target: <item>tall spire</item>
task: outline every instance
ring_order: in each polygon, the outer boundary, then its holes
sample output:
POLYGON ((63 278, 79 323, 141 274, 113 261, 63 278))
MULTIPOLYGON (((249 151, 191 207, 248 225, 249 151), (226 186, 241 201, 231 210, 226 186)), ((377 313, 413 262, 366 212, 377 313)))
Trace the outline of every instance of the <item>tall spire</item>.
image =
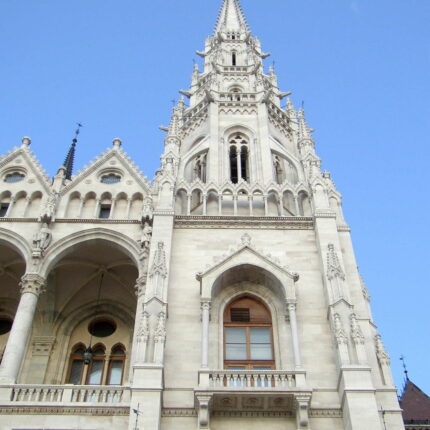
POLYGON ((249 32, 249 28, 239 2, 239 0, 223 0, 221 8, 217 21, 215 29, 215 33, 225 30, 235 31, 242 31, 249 32))
POLYGON ((70 148, 66 157, 64 161, 63 166, 65 169, 65 179, 70 180, 71 180, 72 175, 73 171, 73 167, 75 155, 75 151, 76 145, 78 141, 77 138, 80 132, 80 128, 82 127, 82 124, 78 123, 78 127, 75 132, 75 136, 73 140, 70 148))

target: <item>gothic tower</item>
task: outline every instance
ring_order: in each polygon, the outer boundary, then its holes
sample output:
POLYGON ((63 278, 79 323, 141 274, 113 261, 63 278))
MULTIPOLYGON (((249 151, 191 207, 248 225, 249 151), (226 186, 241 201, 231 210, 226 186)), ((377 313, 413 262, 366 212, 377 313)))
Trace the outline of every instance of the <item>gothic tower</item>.
POLYGON ((402 417, 390 369, 390 361, 370 312, 370 296, 358 271, 349 230, 343 216, 341 197, 329 173, 323 171, 303 109, 296 111, 288 93, 281 91, 273 65, 267 72, 263 62, 268 56, 250 30, 238 0, 223 0, 215 28, 201 52, 204 68, 194 67, 190 86, 173 110, 166 134, 161 166, 150 183, 125 153, 120 139, 86 168, 73 177, 73 157, 78 144, 75 139, 64 164, 53 179, 49 181, 29 148, 30 138, 23 138, 23 145, 0 159, 0 269, 2 286, 0 312, 0 346, 4 350, 0 370, 0 428, 96 428, 162 430, 200 429, 371 430, 404 430, 402 417))

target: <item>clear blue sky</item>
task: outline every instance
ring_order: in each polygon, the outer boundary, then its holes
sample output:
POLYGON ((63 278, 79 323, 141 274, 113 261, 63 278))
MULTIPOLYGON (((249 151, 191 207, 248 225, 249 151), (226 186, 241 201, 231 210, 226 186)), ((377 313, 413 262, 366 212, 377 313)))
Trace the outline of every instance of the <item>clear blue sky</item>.
MULTIPOLYGON (((317 150, 344 196, 344 210, 352 231, 358 262, 371 294, 374 315, 391 356, 397 385, 403 385, 399 356, 405 353, 412 380, 430 395, 429 347, 429 276, 427 269, 430 264, 428 167, 430 159, 428 137, 430 86, 430 0, 241 0, 253 33, 261 38, 264 50, 271 52, 267 65, 274 61, 282 90, 292 90, 296 107, 304 101, 309 123, 316 131, 317 150)), ((158 165, 163 145, 163 135, 157 125, 168 124, 173 99, 178 99, 178 88, 188 88, 195 50, 203 48, 204 39, 212 30, 221 0, 73 0, 0 0, 0 110, 0 153, 5 153, 27 135, 33 139, 32 148, 51 176, 62 163, 78 120, 84 123, 77 154, 76 167, 81 168, 112 143, 114 136, 123 138, 123 147, 151 179, 158 165)))

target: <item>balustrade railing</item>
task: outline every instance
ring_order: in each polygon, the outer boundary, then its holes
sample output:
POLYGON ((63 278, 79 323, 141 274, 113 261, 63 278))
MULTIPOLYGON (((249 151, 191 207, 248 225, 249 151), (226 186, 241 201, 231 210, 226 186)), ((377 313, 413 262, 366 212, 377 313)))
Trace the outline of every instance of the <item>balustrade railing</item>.
POLYGON ((87 403, 110 404, 126 403, 129 399, 129 390, 127 387, 111 386, 85 386, 65 385, 61 386, 37 385, 14 385, 9 387, 11 391, 10 401, 14 403, 57 403, 61 404, 68 403, 87 403))
POLYGON ((223 390, 236 389, 249 389, 254 391, 263 390, 286 390, 292 389, 305 386, 305 373, 303 372, 276 370, 272 370, 258 371, 254 370, 244 371, 230 370, 204 371, 199 371, 199 381, 200 387, 206 387, 209 389, 219 389, 223 390))

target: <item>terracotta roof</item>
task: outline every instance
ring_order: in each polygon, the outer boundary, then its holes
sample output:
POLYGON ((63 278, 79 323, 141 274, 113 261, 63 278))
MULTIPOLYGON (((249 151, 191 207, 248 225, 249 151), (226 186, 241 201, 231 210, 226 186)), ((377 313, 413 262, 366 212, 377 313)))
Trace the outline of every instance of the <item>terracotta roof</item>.
POLYGON ((426 423, 424 422, 430 423, 430 398, 411 381, 408 379, 400 399, 400 404, 403 410, 403 418, 406 423, 426 423))

